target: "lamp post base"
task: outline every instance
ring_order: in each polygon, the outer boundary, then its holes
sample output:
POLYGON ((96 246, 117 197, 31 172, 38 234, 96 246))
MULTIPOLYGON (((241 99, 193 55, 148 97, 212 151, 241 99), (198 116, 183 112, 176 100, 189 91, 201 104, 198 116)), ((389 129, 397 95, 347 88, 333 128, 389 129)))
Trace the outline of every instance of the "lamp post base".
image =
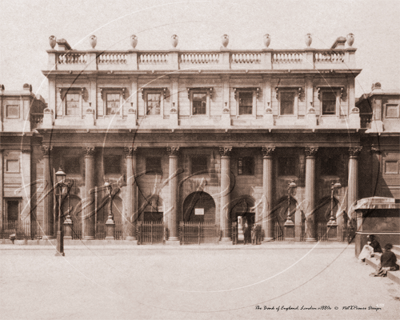
POLYGON ((57 251, 55 256, 65 256, 64 252, 63 239, 63 235, 61 231, 58 231, 57 234, 57 240, 56 249, 57 251))

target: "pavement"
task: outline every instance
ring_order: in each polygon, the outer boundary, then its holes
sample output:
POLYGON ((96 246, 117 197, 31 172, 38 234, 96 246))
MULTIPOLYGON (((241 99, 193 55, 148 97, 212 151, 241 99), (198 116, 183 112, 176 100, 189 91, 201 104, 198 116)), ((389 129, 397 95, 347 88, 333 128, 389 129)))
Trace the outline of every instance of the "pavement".
POLYGON ((340 243, 319 243, 298 245, 294 243, 273 244, 255 246, 233 245, 167 246, 160 245, 144 246, 65 246, 66 257, 56 257, 53 246, 0 245, 0 319, 219 319, 397 319, 400 312, 400 286, 389 279, 369 277, 373 269, 364 263, 360 263, 354 256, 354 246, 340 243))

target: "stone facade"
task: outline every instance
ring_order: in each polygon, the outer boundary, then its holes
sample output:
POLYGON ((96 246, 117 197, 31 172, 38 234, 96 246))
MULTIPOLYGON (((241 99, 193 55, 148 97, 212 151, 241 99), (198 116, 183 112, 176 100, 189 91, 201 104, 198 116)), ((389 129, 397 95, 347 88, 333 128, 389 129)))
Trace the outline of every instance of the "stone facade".
POLYGON ((43 73, 49 80, 48 108, 43 111, 43 121, 36 129, 32 142, 31 181, 42 180, 43 184, 32 188, 31 215, 41 236, 55 236, 55 202, 53 190, 55 172, 60 166, 74 182, 68 202, 63 205, 71 218, 76 239, 99 239, 107 220, 107 199, 113 198, 112 210, 119 239, 135 240, 137 222, 163 220, 168 230, 168 243, 179 240, 179 222, 186 221, 214 223, 219 229, 221 241, 231 241, 231 222, 261 225, 264 240, 278 239, 283 229, 287 239, 313 241, 322 238, 321 229, 326 230, 328 220, 334 216, 329 239, 342 241, 345 232, 347 216, 345 212, 360 196, 371 192, 358 182, 374 164, 361 161, 369 135, 361 125, 359 108, 355 104, 354 80, 361 70, 355 67, 355 48, 345 45, 346 39, 339 37, 331 49, 277 50, 270 49, 238 51, 228 49, 225 36, 222 50, 214 52, 181 51, 176 48, 166 51, 129 51, 72 50, 65 40, 57 40, 57 50, 48 50, 49 66, 43 73), (114 194, 108 195, 104 183, 111 183, 114 194), (338 182, 342 185, 331 194, 333 184, 338 182))

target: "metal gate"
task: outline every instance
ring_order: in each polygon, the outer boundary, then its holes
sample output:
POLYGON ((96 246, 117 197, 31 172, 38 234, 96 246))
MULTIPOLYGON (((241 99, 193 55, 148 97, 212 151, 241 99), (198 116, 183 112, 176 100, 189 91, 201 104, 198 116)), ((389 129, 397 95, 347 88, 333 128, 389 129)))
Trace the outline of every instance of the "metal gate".
POLYGON ((179 227, 179 234, 180 244, 190 244, 213 243, 218 243, 220 236, 220 234, 218 226, 212 223, 202 222, 185 222, 181 221, 179 227))
POLYGON ((164 226, 163 222, 153 221, 139 221, 137 224, 137 235, 138 245, 160 243, 164 243, 166 239, 166 229, 164 226))
POLYGON ((284 226, 279 224, 279 222, 275 222, 274 229, 274 240, 277 241, 283 241, 284 239, 284 226))
POLYGON ((318 222, 317 225, 317 241, 327 241, 328 239, 328 234, 327 223, 325 222, 318 222))

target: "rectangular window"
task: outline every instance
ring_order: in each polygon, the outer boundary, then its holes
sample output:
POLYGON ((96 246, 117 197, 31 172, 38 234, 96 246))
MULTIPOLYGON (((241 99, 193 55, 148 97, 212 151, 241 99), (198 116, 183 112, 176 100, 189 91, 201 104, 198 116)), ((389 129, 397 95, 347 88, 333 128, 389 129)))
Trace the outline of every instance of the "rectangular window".
POLYGON ((388 174, 398 174, 398 162, 396 161, 385 161, 385 173, 388 174))
POLYGON ((13 173, 18 173, 19 171, 19 160, 6 160, 6 172, 13 173))
POLYGON ((19 201, 15 200, 8 200, 7 203, 7 217, 8 221, 16 221, 18 220, 19 212, 19 201))
POLYGON ((238 175, 254 175, 254 158, 252 157, 244 157, 238 159, 238 175))
POLYGON ((391 104, 387 104, 386 107, 386 118, 399 118, 399 105, 391 104))
POLYGON ((147 115, 160 115, 161 113, 161 94, 159 93, 148 93, 147 96, 147 115))
POLYGON ((63 160, 63 167, 66 174, 81 174, 81 168, 80 157, 65 157, 63 160))
POLYGON ((116 93, 107 93, 106 96, 106 115, 119 115, 120 113, 120 94, 116 93))
POLYGON ((19 118, 19 106, 17 105, 7 105, 6 108, 6 118, 15 119, 19 118))
POLYGON ((199 173, 197 174, 203 173, 207 173, 208 171, 208 158, 205 156, 197 156, 192 158, 191 159, 191 172, 192 174, 199 173))
POLYGON ((206 115, 207 95, 207 93, 193 93, 192 97, 193 109, 193 115, 206 115))
POLYGON ((338 174, 339 162, 339 158, 329 157, 324 157, 322 158, 321 159, 321 175, 326 176, 337 176, 338 174))
POLYGON ((322 114, 325 115, 335 115, 336 113, 336 94, 333 92, 327 91, 322 93, 322 114))
POLYGON ((157 174, 162 175, 161 157, 149 157, 147 158, 146 159, 146 174, 157 174))
POLYGON ((104 159, 104 170, 105 174, 120 174, 121 172, 121 156, 117 155, 112 155, 110 156, 105 156, 104 159))
POLYGON ((252 114, 253 98, 253 92, 239 92, 239 115, 250 115, 252 114))
POLYGON ((70 115, 74 116, 79 115, 79 110, 80 110, 79 106, 80 102, 80 94, 78 93, 67 93, 65 98, 66 108, 66 115, 70 115))
POLYGON ((295 157, 280 157, 278 163, 278 172, 280 176, 294 176, 296 173, 296 161, 295 157))
POLYGON ((280 114, 283 115, 294 115, 294 105, 295 93, 293 92, 286 92, 282 91, 281 93, 280 91, 280 114))

